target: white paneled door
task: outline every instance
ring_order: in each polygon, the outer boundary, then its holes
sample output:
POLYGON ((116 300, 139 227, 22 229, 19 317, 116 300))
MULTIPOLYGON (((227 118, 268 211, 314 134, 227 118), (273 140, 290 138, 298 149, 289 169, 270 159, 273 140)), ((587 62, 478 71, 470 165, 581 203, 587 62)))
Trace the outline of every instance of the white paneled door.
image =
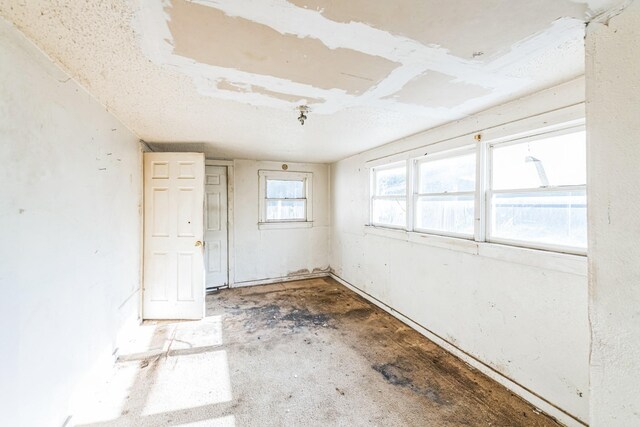
POLYGON ((199 153, 144 153, 144 268, 143 319, 201 319, 205 313, 204 240, 204 155, 199 153))
POLYGON ((227 166, 215 166, 207 165, 205 169, 205 230, 204 234, 206 283, 206 288, 216 288, 226 286, 228 282, 228 264, 227 203, 227 166))

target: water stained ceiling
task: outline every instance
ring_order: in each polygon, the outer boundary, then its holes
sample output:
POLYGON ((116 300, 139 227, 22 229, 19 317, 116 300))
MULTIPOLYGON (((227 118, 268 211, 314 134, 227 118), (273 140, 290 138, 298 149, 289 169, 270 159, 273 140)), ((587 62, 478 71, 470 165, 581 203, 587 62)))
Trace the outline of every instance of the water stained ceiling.
POLYGON ((27 2, 0 0, 0 15, 11 21, 143 140, 152 143, 168 143, 167 148, 203 150, 210 156, 320 162, 332 161, 453 120, 582 75, 584 67, 584 22, 617 4, 616 0, 348 0, 91 0, 31 0, 27 2), (304 127, 296 119, 296 106, 307 105, 311 113, 304 127))

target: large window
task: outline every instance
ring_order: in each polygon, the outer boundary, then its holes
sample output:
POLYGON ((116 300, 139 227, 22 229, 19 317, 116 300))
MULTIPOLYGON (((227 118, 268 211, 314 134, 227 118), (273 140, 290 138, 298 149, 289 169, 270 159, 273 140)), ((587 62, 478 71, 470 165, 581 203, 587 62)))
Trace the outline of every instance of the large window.
POLYGON ((583 128, 573 123, 549 132, 532 132, 527 135, 477 143, 462 148, 433 154, 371 169, 371 225, 398 228, 420 233, 426 233, 542 249, 582 254, 586 252, 587 238, 586 197, 586 136, 583 128))
POLYGON ((416 231, 430 232, 470 238, 474 236, 476 164, 475 150, 467 150, 443 156, 434 156, 416 161, 416 171, 417 181, 414 202, 415 213, 414 218, 416 231))
POLYGON ((308 222, 312 220, 311 215, 311 205, 312 173, 273 171, 259 171, 260 181, 260 223, 266 223, 289 222, 308 222))
POLYGON ((407 215, 407 169, 406 162, 400 163, 372 169, 372 177, 371 220, 374 225, 379 225, 402 228, 406 227, 407 215))
POLYGON ((489 221, 487 233, 490 241, 510 243, 525 243, 529 246, 568 248, 586 248, 587 241, 586 192, 586 155, 585 132, 564 133, 503 143, 490 146, 491 173, 490 186, 488 193, 489 221))

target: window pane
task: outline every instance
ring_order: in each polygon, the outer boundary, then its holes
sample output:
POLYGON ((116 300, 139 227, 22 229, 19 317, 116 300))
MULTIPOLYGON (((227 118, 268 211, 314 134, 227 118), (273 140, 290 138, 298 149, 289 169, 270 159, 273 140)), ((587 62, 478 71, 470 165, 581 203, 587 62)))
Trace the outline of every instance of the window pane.
POLYGON ((583 131, 574 133, 501 147, 497 146, 493 148, 493 178, 492 189, 500 189, 536 188, 540 187, 566 185, 582 185, 586 183, 586 135, 583 131))
POLYGON ((383 196, 397 195, 402 196, 406 195, 406 165, 401 166, 389 169, 384 169, 380 170, 374 169, 376 195, 383 196))
POLYGON ((306 200, 270 200, 266 199, 267 215, 267 221, 276 220, 305 220, 305 210, 306 200))
POLYGON ((427 230, 439 231, 470 235, 474 234, 474 195, 466 195, 464 196, 427 196, 419 197, 416 204, 416 228, 427 230))
POLYGON ((492 237, 529 242, 586 248, 587 238, 586 190, 567 192, 548 192, 497 194, 493 196, 492 205, 492 237))
POLYGON ((373 223, 377 224, 390 225, 404 227, 406 226, 406 201, 403 197, 401 200, 375 199, 373 200, 372 215, 372 219, 373 223))
POLYGON ((420 164, 419 169, 419 193, 435 193, 475 191, 476 167, 476 158, 474 153, 468 155, 460 156, 425 162, 420 164))
POLYGON ((267 179, 267 198, 305 198, 304 191, 304 180, 283 180, 267 179))

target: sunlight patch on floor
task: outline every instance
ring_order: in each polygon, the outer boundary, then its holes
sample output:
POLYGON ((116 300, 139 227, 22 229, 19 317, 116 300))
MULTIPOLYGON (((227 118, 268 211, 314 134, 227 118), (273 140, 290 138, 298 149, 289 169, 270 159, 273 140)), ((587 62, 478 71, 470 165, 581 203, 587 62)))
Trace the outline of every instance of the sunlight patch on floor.
POLYGON ((232 397, 230 378, 226 351, 216 351, 199 354, 194 354, 169 357, 159 366, 156 377, 149 392, 146 404, 141 412, 142 416, 176 411, 231 401, 232 397))
POLYGON ((79 426, 155 425, 170 422, 175 425, 194 426, 235 426, 234 415, 216 416, 211 411, 219 404, 233 400, 227 352, 222 348, 222 316, 210 316, 199 321, 155 322, 146 322, 138 327, 135 332, 120 349, 118 359, 111 373, 86 391, 72 418, 71 425, 79 426))

